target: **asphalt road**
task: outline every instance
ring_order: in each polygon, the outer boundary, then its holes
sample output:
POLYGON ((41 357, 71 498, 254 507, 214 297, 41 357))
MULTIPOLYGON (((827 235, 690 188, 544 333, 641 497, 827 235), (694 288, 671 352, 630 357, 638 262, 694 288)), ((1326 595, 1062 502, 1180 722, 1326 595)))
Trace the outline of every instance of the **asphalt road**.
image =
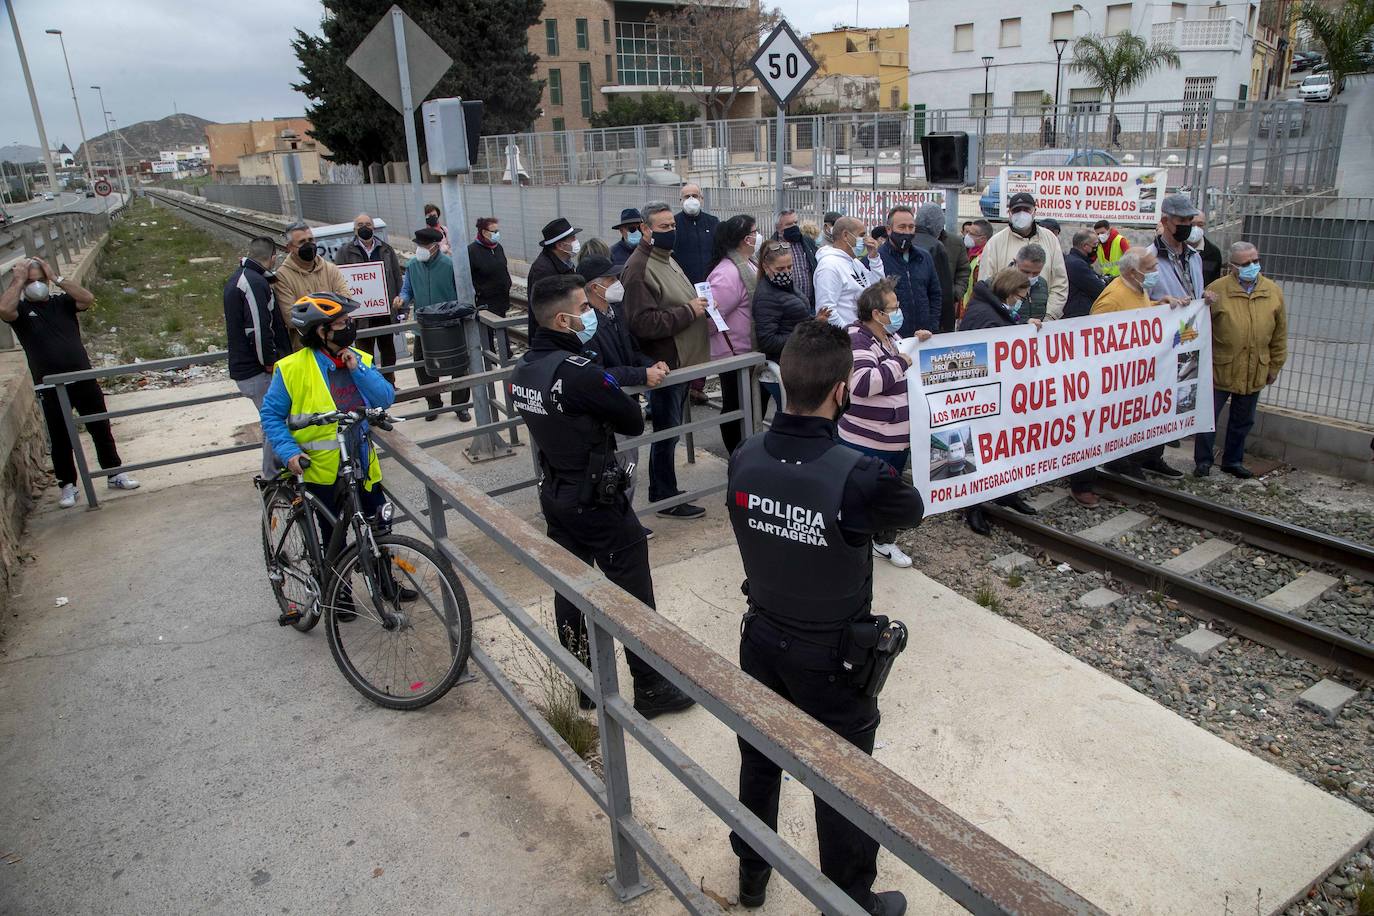
POLYGON ((83 192, 64 192, 56 196, 52 202, 40 199, 12 206, 4 206, 11 219, 16 220, 58 211, 101 213, 107 205, 112 208, 117 207, 122 195, 115 193, 105 200, 99 197, 86 198, 83 192))

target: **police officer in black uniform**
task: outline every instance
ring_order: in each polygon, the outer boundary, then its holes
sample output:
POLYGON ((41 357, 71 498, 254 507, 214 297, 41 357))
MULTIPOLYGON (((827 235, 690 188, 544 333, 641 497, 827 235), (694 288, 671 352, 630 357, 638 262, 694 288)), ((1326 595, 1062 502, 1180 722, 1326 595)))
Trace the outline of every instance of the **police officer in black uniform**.
MULTIPOLYGON (((652 608, 655 603, 645 532, 626 496, 630 474, 615 461, 615 435, 641 435, 645 426, 640 409, 605 369, 579 354, 596 331, 597 313, 591 306, 578 274, 545 278, 536 282, 528 297, 536 331, 509 382, 514 404, 525 421, 540 455, 540 504, 551 539, 589 564, 596 564, 611 581, 652 608)), ((633 653, 626 653, 634 684, 634 707, 647 718, 689 708, 694 702, 633 653)), ((586 623, 575 605, 559 593, 554 602, 556 623, 563 646, 586 656, 586 623)), ((589 698, 581 697, 583 708, 591 708, 589 698)))
MULTIPOLYGON (((847 332, 823 322, 802 322, 787 341, 780 360, 787 410, 777 415, 770 430, 747 439, 730 458, 727 505, 744 564, 749 608, 741 631, 740 666, 746 672, 870 755, 880 718, 876 695, 897 652, 904 646, 904 628, 872 614, 872 535, 878 530, 914 527, 923 517, 922 497, 887 464, 846 447, 836 439, 836 421, 848 406, 852 357, 847 332)), ((821 871, 870 913, 892 916, 906 912, 906 900, 900 892, 873 893, 878 844, 817 797, 815 802, 821 871)), ((741 738, 740 801, 769 826, 776 829, 781 770, 741 738)), ((736 834, 730 842, 740 861, 740 904, 750 908, 763 905, 772 867, 736 834)))

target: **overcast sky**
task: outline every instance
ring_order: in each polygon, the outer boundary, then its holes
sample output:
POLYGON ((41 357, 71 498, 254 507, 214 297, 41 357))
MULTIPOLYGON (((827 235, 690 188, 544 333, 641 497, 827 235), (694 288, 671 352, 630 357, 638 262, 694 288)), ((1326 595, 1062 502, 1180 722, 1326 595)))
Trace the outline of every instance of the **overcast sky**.
MULTIPOLYGON (((296 29, 317 32, 321 8, 318 0, 239 0, 218 6, 208 16, 201 3, 184 0, 126 0, 93 8, 92 0, 13 0, 49 141, 77 148, 80 136, 58 39, 44 30, 62 28, 88 137, 104 131, 94 84, 103 86, 106 105, 121 125, 165 117, 175 110, 222 122, 302 114, 306 99, 289 88, 299 77, 290 43, 296 29)), ((7 21, 0 28, 0 147, 18 142, 38 146, 37 132, 7 21)), ((777 3, 799 32, 829 29, 839 18, 851 23, 855 10, 843 1, 836 7, 810 0, 783 0, 777 3)), ((864 0, 858 8, 860 26, 893 26, 907 23, 907 0, 864 0)))

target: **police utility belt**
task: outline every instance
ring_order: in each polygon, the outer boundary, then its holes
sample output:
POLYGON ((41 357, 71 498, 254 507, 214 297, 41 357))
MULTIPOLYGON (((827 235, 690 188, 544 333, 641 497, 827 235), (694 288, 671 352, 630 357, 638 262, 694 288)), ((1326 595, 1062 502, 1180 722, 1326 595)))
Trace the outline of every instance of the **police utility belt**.
MULTIPOLYGON (((752 624, 761 624, 791 639, 798 639, 838 651, 843 671, 847 674, 849 684, 866 696, 875 697, 882 691, 897 658, 907 646, 908 631, 904 624, 881 615, 869 615, 844 623, 838 631, 801 633, 778 624, 765 613, 758 612, 752 604, 742 623, 742 634, 752 624)), ((744 589, 747 595, 747 581, 744 589)))

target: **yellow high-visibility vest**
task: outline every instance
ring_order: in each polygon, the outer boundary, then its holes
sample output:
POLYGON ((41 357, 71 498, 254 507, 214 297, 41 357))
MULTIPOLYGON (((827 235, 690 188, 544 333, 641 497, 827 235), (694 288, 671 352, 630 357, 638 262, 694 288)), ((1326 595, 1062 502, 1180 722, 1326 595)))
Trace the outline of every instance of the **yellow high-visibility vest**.
POLYGON ((1111 238, 1110 255, 1106 252, 1104 246, 1099 244, 1097 248, 1096 258, 1098 263, 1102 264, 1102 273, 1106 276, 1117 277, 1120 273, 1119 262, 1125 249, 1126 243, 1123 236, 1119 233, 1111 238))
MULTIPOLYGON (((337 410, 324 374, 318 363, 314 349, 303 348, 280 360, 275 364, 291 399, 290 416, 295 417, 337 410)), ((340 458, 336 437, 337 423, 292 430, 292 436, 310 459, 311 465, 303 472, 305 482, 329 485, 337 480, 340 458)), ((370 490, 382 477, 376 449, 372 448, 369 455, 369 465, 364 489, 370 490)), ((364 365, 371 366, 373 362, 371 354, 353 349, 364 365)))

